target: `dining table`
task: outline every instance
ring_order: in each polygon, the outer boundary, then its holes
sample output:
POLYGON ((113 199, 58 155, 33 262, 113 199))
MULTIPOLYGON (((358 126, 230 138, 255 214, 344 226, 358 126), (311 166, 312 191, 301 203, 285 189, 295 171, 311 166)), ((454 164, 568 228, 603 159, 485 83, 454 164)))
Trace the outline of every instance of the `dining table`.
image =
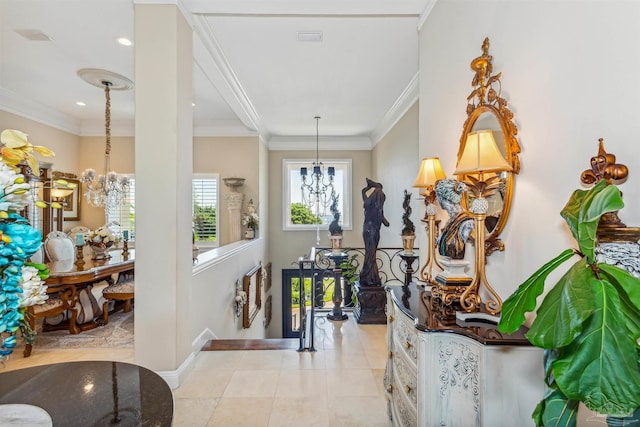
MULTIPOLYGON (((94 304, 93 310, 101 314, 101 309, 90 291, 86 293, 89 301, 80 298, 81 293, 98 282, 105 281, 111 286, 118 278, 118 274, 133 273, 135 266, 135 249, 129 249, 126 253, 121 249, 112 249, 108 253, 106 258, 96 259, 90 254, 86 254, 81 258, 75 260, 51 261, 46 264, 49 270, 49 275, 45 282, 47 286, 52 287, 63 285, 73 285, 76 289, 75 306, 82 309, 81 304, 94 304)), ((79 324, 74 328, 69 328, 68 321, 61 322, 55 325, 43 324, 43 332, 54 330, 65 329, 75 330, 80 332, 92 329, 100 325, 102 317, 98 316, 79 324)))

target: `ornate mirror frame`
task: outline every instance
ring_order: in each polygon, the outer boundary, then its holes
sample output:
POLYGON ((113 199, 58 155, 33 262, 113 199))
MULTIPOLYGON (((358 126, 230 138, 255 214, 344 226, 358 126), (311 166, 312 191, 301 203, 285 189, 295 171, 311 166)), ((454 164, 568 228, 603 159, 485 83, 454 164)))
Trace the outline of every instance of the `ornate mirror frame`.
MULTIPOLYGON (((497 222, 491 230, 487 230, 486 243, 486 256, 495 251, 504 249, 504 243, 498 238, 508 219, 514 190, 514 175, 519 173, 520 165, 519 154, 521 150, 517 137, 517 128, 513 120, 515 115, 507 108, 507 101, 501 97, 501 73, 493 74, 492 56, 489 55, 489 39, 487 36, 482 43, 482 55, 472 60, 470 66, 475 73, 472 83, 474 89, 467 98, 468 103, 466 111, 468 116, 464 124, 457 157, 459 161, 464 151, 468 134, 479 129, 474 128, 481 118, 494 117, 503 136, 503 146, 501 150, 506 160, 512 167, 513 171, 502 172, 504 183, 502 206, 502 211, 497 222)), ((465 180, 466 175, 459 175, 458 179, 465 180)))

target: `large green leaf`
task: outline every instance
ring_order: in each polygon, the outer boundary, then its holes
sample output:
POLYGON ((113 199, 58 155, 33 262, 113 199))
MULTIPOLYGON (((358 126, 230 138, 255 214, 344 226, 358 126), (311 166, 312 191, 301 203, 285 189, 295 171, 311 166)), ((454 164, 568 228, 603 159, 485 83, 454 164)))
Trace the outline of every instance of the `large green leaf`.
MULTIPOLYGON (((620 299, 614 286, 606 280, 590 281, 592 303, 596 308, 583 326, 583 333, 572 343, 564 349, 559 357, 553 364, 553 373, 557 386, 568 398, 582 401, 589 409, 602 413, 620 416, 634 411, 640 404, 640 373, 636 340, 629 333, 625 316, 631 314, 622 312, 620 299)), ((631 312, 634 317, 633 323, 640 323, 640 316, 635 312, 631 312)))
POLYGON ((631 337, 640 338, 640 280, 632 276, 626 271, 614 266, 606 264, 598 264, 601 276, 612 284, 615 288, 620 299, 620 306, 624 321, 631 337))
POLYGON ((583 323, 591 314, 595 308, 593 301, 592 288, 589 283, 598 281, 591 269, 583 258, 571 267, 545 297, 537 312, 537 316, 526 335, 530 342, 536 346, 548 349, 564 347, 573 341, 582 331, 583 323))
POLYGON ((567 249, 543 266, 524 282, 517 289, 503 304, 501 318, 497 328, 504 333, 513 333, 525 322, 525 313, 535 310, 537 297, 543 292, 545 281, 549 274, 565 261, 573 256, 574 250, 567 249))
POLYGON ((595 237, 598 224, 601 216, 605 213, 621 209, 624 205, 618 188, 613 185, 608 185, 602 180, 589 190, 575 190, 571 197, 561 212, 561 216, 565 219, 572 233, 578 244, 580 252, 584 254, 590 263, 595 263, 595 237))
POLYGON ((606 275, 606 276, 612 284, 620 286, 628 296, 631 302, 640 310, 640 279, 633 276, 625 270, 609 264, 599 263, 598 266, 602 273, 606 275))
MULTIPOLYGON (((542 410, 539 417, 542 426, 549 427, 575 427, 576 425, 578 408, 579 402, 575 400, 569 399, 560 392, 562 391, 550 389, 547 393, 542 403, 541 401, 542 410)), ((534 411, 534 421, 537 414, 534 411)))

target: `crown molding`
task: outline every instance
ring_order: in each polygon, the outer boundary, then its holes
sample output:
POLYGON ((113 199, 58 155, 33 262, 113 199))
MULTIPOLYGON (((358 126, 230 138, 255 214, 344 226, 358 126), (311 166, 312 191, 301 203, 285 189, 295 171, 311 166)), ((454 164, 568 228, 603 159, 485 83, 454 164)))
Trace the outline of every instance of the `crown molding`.
POLYGON ((435 6, 437 0, 427 0, 424 9, 420 15, 417 28, 419 32, 420 31, 425 23, 426 23, 427 19, 435 6))
POLYGON ((241 121, 233 119, 229 120, 224 120, 212 121, 208 123, 194 123, 193 136, 196 137, 254 137, 260 135, 255 131, 246 128, 241 121))
POLYGON ((78 135, 80 133, 81 121, 67 114, 46 106, 36 101, 24 97, 4 88, 0 88, 0 109, 5 111, 55 128, 63 131, 78 135))
POLYGON ((407 86, 371 134, 370 138, 374 146, 384 138, 384 137, 417 101, 419 97, 419 73, 416 73, 407 86))
MULTIPOLYGON (((267 145, 269 150, 278 151, 284 151, 288 150, 297 151, 315 151, 316 145, 316 136, 275 136, 270 138, 267 145)), ((334 150, 341 151, 350 150, 371 150, 372 146, 371 139, 367 137, 351 137, 329 136, 323 136, 320 141, 321 151, 334 150)))
POLYGON ((327 16, 334 15, 352 15, 365 16, 369 15, 390 16, 404 15, 409 16, 419 16, 424 9, 426 0, 351 0, 347 1, 341 0, 309 1, 291 0, 185 0, 194 14, 258 15, 297 15, 301 16, 308 15, 323 15, 327 16))
POLYGON ((254 130, 267 139, 271 136, 265 130, 261 119, 231 66, 205 18, 195 16, 195 35, 193 45, 195 63, 201 70, 212 85, 212 90, 217 90, 246 128, 250 130, 254 130))

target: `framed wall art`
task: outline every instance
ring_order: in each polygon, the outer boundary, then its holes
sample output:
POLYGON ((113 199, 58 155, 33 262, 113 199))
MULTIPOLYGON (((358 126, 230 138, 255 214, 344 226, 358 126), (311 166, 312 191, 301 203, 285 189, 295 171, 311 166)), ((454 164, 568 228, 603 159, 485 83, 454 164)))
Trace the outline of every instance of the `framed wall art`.
POLYGON ((243 307, 243 328, 249 328, 260 310, 262 301, 261 302, 262 284, 262 265, 258 264, 247 273, 244 275, 243 282, 243 289, 247 296, 247 302, 243 307))
POLYGON ((82 184, 75 174, 56 171, 52 171, 52 179, 57 180, 61 179, 66 181, 71 184, 76 184, 71 194, 64 198, 63 217, 65 221, 79 221, 81 217, 81 208, 82 184))

